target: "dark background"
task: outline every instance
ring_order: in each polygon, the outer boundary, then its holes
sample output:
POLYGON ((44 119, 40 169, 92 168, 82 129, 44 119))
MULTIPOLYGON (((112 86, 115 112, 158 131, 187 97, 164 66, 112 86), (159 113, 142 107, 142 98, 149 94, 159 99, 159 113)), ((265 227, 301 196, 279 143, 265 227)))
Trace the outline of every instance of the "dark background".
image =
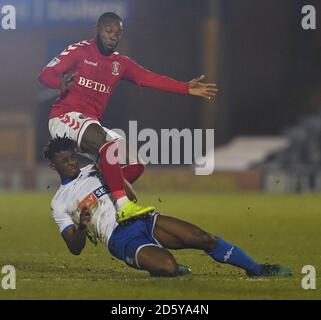
MULTIPOLYGON (((108 127, 126 129, 130 120, 137 120, 139 128, 215 128, 215 146, 228 142, 233 137, 238 135, 281 134, 286 127, 296 123, 303 114, 316 112, 321 105, 321 83, 320 79, 321 55, 320 33, 321 17, 321 1, 271 0, 212 0, 174 0, 135 0, 121 2, 126 3, 125 32, 119 50, 153 71, 186 81, 205 73, 208 81, 216 81, 220 90, 216 101, 210 103, 199 98, 165 93, 145 88, 140 88, 124 82, 119 87, 106 111, 103 123, 108 127), (317 30, 303 30, 301 26, 302 15, 301 10, 304 4, 314 4, 317 10, 317 30)), ((0 31, 1 46, 0 55, 0 114, 16 112, 27 113, 34 129, 36 159, 41 159, 41 148, 48 138, 47 119, 54 92, 48 92, 38 83, 37 76, 42 67, 63 50, 67 44, 90 38, 94 35, 93 23, 43 23, 39 25, 18 22, 16 30, 0 31)))

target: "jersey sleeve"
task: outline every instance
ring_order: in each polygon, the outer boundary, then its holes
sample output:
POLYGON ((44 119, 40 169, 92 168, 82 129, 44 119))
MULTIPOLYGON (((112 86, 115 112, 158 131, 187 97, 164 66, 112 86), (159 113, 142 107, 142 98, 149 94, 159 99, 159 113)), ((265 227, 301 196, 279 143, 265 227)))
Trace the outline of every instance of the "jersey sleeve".
POLYGON ((74 225, 75 225, 71 218, 66 212, 63 206, 54 201, 53 201, 51 206, 52 216, 52 217, 54 221, 58 227, 61 234, 67 227, 74 225))
POLYGON ((156 89, 163 91, 182 94, 189 94, 188 88, 189 82, 182 82, 163 75, 160 75, 149 70, 144 68, 137 63, 131 59, 125 56, 126 62, 126 67, 123 75, 123 79, 131 82, 139 86, 148 87, 156 89))
POLYGON ((39 80, 44 86, 55 89, 58 89, 63 79, 63 75, 73 70, 78 63, 81 52, 82 43, 80 43, 68 46, 64 51, 50 61, 41 71, 38 78, 39 80))

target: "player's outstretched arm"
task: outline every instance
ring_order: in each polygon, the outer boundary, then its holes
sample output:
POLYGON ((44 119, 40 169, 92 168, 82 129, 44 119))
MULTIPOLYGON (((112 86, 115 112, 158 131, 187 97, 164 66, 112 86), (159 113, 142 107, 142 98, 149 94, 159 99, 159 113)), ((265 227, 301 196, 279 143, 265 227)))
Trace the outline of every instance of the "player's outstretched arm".
POLYGON ((156 89, 163 91, 175 93, 186 94, 203 97, 209 100, 213 98, 217 94, 218 90, 215 83, 206 83, 200 82, 205 76, 203 75, 199 77, 188 82, 182 82, 166 76, 160 75, 142 67, 134 61, 127 57, 125 61, 126 61, 126 68, 123 77, 123 79, 134 83, 139 86, 148 87, 156 89))
POLYGON ((81 213, 80 216, 80 220, 78 228, 77 228, 73 225, 69 227, 62 232, 62 236, 67 245, 67 246, 71 253, 75 255, 79 255, 85 246, 86 242, 86 232, 87 224, 90 222, 91 216, 87 208, 84 208, 81 213))

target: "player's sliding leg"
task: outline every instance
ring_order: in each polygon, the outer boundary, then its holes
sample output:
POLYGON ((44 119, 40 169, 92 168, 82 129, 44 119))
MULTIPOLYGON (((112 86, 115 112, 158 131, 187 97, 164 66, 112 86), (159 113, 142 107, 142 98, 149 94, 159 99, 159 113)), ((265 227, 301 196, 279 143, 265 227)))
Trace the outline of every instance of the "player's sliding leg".
POLYGON ((138 267, 144 270, 149 271, 153 276, 153 274, 161 276, 178 276, 178 266, 176 261, 172 254, 168 250, 155 246, 149 245, 151 246, 146 246, 140 249, 137 254, 137 259, 138 267))
POLYGON ((292 276, 292 271, 288 268, 286 268, 279 265, 263 265, 256 262, 240 248, 227 242, 219 237, 215 237, 195 226, 191 224, 171 217, 163 216, 158 216, 154 231, 155 238, 165 247, 171 249, 180 249, 187 248, 202 249, 217 262, 228 264, 244 269, 249 276, 292 276))
POLYGON ((110 189, 113 197, 116 202, 117 214, 117 221, 121 222, 153 212, 156 209, 153 207, 142 207, 131 201, 126 196, 124 176, 119 163, 117 142, 113 141, 107 142, 108 138, 102 127, 97 124, 90 124, 83 134, 80 146, 86 152, 99 155, 99 156, 103 178, 110 189))
POLYGON ((155 238, 165 247, 171 249, 182 249, 186 248, 197 249, 201 249, 208 253, 213 259, 221 263, 227 263, 241 268, 247 271, 251 271, 259 273, 260 269, 260 265, 255 262, 240 249, 238 247, 226 244, 226 245, 222 247, 222 240, 216 237, 214 237, 194 225, 171 217, 163 216, 158 216, 154 232, 155 238), (235 248, 229 254, 231 247, 235 248))
POLYGON ((191 274, 190 268, 180 264, 178 264, 173 256, 168 250, 161 248, 157 246, 148 245, 139 250, 137 254, 137 259, 138 267, 149 272, 152 277, 172 277, 184 275, 191 274))

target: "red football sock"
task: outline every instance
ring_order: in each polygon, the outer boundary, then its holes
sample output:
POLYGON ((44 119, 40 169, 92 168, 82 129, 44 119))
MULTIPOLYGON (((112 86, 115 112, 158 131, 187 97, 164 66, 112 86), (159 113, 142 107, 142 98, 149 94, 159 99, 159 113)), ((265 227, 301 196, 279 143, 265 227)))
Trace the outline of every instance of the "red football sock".
POLYGON ((144 165, 139 163, 135 164, 132 164, 124 166, 122 168, 123 175, 126 180, 131 184, 135 182, 138 178, 144 171, 144 165))
POLYGON ((118 146, 116 149, 114 145, 117 142, 112 141, 105 144, 101 147, 99 151, 101 168, 103 177, 106 183, 110 189, 113 197, 116 201, 122 197, 126 196, 124 178, 122 170, 119 163, 118 154, 118 146), (114 159, 108 159, 108 154, 111 158, 111 151, 115 148, 114 156, 117 157, 114 159))

